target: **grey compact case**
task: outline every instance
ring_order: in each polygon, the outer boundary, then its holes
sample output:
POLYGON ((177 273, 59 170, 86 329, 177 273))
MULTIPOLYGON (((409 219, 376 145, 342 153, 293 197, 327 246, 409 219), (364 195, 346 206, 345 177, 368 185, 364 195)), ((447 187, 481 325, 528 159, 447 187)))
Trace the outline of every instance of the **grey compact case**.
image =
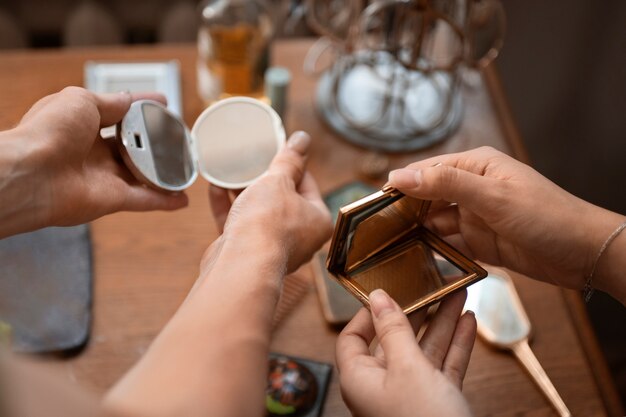
POLYGON ((181 119, 158 102, 149 100, 140 100, 133 103, 124 118, 116 127, 116 137, 124 162, 136 178, 154 188, 170 191, 179 191, 188 188, 200 174, 211 183, 224 188, 235 189, 245 188, 266 171, 273 158, 284 145, 286 136, 280 117, 269 105, 254 99, 245 97, 234 97, 217 102, 205 110, 198 118, 190 132, 181 119))

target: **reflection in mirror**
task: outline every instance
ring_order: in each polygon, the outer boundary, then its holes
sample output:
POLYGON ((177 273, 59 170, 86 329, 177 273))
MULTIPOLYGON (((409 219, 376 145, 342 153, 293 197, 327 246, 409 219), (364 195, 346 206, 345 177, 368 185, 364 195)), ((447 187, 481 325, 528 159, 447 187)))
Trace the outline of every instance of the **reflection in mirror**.
POLYGON ((530 324, 515 293, 511 290, 512 282, 497 275, 490 274, 481 281, 474 284, 468 288, 468 297, 465 305, 467 309, 474 311, 483 335, 491 342, 503 346, 515 343, 527 338, 530 333, 530 324))
POLYGON ((193 176, 194 169, 184 125, 161 106, 147 102, 142 104, 142 111, 148 140, 157 177, 162 184, 172 187, 178 187, 186 185, 193 176))
POLYGON ((435 252, 435 259, 437 270, 441 277, 443 283, 446 284, 452 283, 461 279, 466 276, 466 272, 462 270, 457 266, 447 260, 435 252))
POLYGON ((400 250, 376 263, 375 267, 364 267, 351 274, 350 279, 368 294, 375 289, 381 288, 387 292, 403 309, 422 297, 443 286, 444 282, 436 265, 434 251, 421 242, 416 241, 410 245, 406 245, 400 250))
POLYGON ((336 230, 331 243, 331 249, 328 260, 328 269, 344 287, 367 306, 369 292, 381 288, 396 300, 406 314, 440 301, 449 294, 486 276, 487 272, 428 229, 424 224, 430 205, 430 201, 411 198, 392 188, 388 187, 340 209, 336 230))
POLYGON ((351 283, 363 293, 368 294, 375 289, 382 288, 404 309, 410 307, 418 300, 433 293, 447 285, 467 277, 468 272, 449 261, 426 242, 422 226, 430 202, 399 195, 372 204, 366 209, 350 217, 347 236, 344 272, 351 283))
POLYGON ((392 243, 397 241, 402 236, 417 227, 421 222, 420 213, 426 210, 421 209, 427 203, 422 200, 411 198, 403 197, 381 209, 379 206, 375 205, 369 210, 360 215, 355 216, 351 221, 348 238, 350 242, 346 245, 347 253, 346 269, 349 270, 362 263, 392 243))

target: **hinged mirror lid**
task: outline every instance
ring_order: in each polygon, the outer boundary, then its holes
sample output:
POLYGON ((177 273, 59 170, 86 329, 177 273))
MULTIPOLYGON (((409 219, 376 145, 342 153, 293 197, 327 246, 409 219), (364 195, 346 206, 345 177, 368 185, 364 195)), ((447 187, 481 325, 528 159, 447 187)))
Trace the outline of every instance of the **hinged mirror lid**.
POLYGON ((487 275, 485 270, 423 226, 430 202, 409 197, 390 187, 341 208, 332 240, 327 267, 338 282, 365 305, 369 307, 369 294, 376 289, 383 289, 394 299, 406 314, 439 301, 449 294, 467 286, 487 275))
POLYGON ((128 111, 121 122, 117 124, 116 133, 119 148, 126 165, 135 177, 155 188, 171 191, 180 191, 189 187, 197 177, 197 172, 191 148, 191 139, 190 134, 186 126, 179 117, 171 112, 159 102, 148 100, 140 100, 132 103, 128 111))
POLYGON ((149 100, 141 100, 133 103, 117 129, 121 152, 127 166, 136 177, 156 188, 172 191, 179 191, 187 188, 196 180, 198 172, 211 183, 224 188, 235 189, 245 188, 266 171, 275 155, 282 149, 286 140, 286 134, 280 118, 272 108, 261 101, 245 97, 233 97, 215 103, 204 111, 197 119, 190 133, 183 121, 160 103, 149 100))
POLYGON ((393 243, 398 241, 404 236, 422 225, 426 217, 430 203, 429 201, 407 197, 399 191, 387 186, 382 190, 365 197, 340 209, 334 233, 332 238, 327 269, 334 273, 344 274, 357 268, 374 255, 393 243))
POLYGON ((267 170, 273 158, 282 148, 286 141, 286 135, 281 118, 272 107, 258 100, 246 97, 234 97, 216 102, 204 111, 197 119, 191 131, 192 147, 200 174, 211 183, 228 189, 244 189, 267 170))

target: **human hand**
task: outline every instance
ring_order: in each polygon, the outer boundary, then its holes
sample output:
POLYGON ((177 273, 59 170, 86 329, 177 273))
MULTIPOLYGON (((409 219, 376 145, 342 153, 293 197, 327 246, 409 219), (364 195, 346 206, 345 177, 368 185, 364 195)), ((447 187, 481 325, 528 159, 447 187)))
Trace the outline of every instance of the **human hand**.
POLYGON ((13 196, 10 187, 3 196, 4 201, 18 201, 25 193, 38 212, 29 214, 32 224, 26 225, 20 231, 47 226, 63 226, 83 223, 116 211, 173 210, 187 205, 187 197, 182 194, 175 195, 162 193, 145 187, 137 182, 122 163, 112 145, 106 143, 99 135, 100 128, 118 123, 128 110, 132 100, 147 98, 165 101, 160 94, 141 94, 133 95, 126 93, 98 95, 77 87, 69 87, 59 92, 41 99, 25 114, 18 126, 10 131, 3 132, 4 143, 13 145, 15 153, 26 157, 20 161, 20 170, 10 171, 16 175, 13 196))
MULTIPOLYGON (((470 409, 461 392, 462 383, 469 361, 476 334, 476 321, 471 313, 460 316, 466 297, 466 291, 454 294, 443 301, 418 344, 408 319, 397 304, 382 290, 375 290, 369 296, 372 313, 362 308, 340 334, 337 343, 337 363, 343 399, 354 415, 359 417, 450 416, 471 416, 470 409), (371 354, 369 346, 376 335, 379 343, 371 354)), ((419 319, 414 325, 422 325, 419 319)))
POLYGON ((586 202, 568 193, 528 166, 492 148, 483 147, 471 151, 440 156, 414 163, 403 169, 390 172, 389 184, 410 196, 434 201, 426 225, 470 256, 493 265, 501 265, 535 278, 569 288, 582 289, 603 241, 624 220, 622 216, 586 202))
POLYGON ((210 186, 209 194, 212 211, 219 228, 227 238, 238 236, 234 239, 256 240, 261 248, 268 243, 272 248, 278 242, 281 252, 287 256, 287 272, 292 272, 309 259, 331 235, 332 227, 330 214, 321 198, 316 182, 310 173, 305 170, 305 162, 311 139, 306 132, 296 132, 289 139, 286 146, 273 160, 266 174, 240 193, 232 203, 228 191, 213 185, 210 186))

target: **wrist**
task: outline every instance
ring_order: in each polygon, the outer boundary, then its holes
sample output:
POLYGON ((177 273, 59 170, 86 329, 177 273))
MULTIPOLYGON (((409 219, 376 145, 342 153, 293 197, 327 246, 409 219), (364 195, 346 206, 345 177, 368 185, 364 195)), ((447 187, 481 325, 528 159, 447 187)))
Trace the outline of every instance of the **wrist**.
MULTIPOLYGON (((258 275, 257 283, 269 282, 272 286, 279 285, 287 267, 288 254, 280 240, 275 239, 259 230, 238 230, 233 229, 226 231, 213 242, 204 254, 201 261, 200 281, 205 280, 216 268, 231 269, 252 268, 258 275)), ((234 278, 240 274, 235 274, 234 278)))
POLYGON ((246 230, 237 230, 227 231, 220 237, 222 240, 222 254, 230 259, 242 261, 242 260, 249 259, 256 264, 269 266, 282 276, 286 271, 288 259, 288 255, 284 238, 281 238, 261 228, 251 228, 246 230))
MULTIPOLYGON (((243 255, 252 254, 259 256, 272 262, 284 268, 288 262, 287 237, 280 233, 277 227, 266 222, 259 221, 251 225, 239 225, 232 227, 228 227, 220 237, 223 241, 223 246, 229 253, 233 252, 237 252, 243 255)), ((271 223, 280 223, 273 220, 271 223)))
POLYGON ((41 168, 37 163, 37 157, 38 153, 33 141, 29 140, 25 131, 19 127, 0 133, 0 193, 2 200, 10 203, 0 206, 0 238, 45 227, 47 210, 45 200, 44 181, 40 178, 41 168))
POLYGON ((626 305, 626 287, 624 277, 624 272, 626 269, 626 259, 624 259, 623 254, 626 249, 626 231, 623 226, 626 219, 624 216, 605 210, 608 213, 599 220, 598 232, 599 236, 594 248, 593 261, 587 272, 586 278, 589 284, 592 288, 596 288, 608 293, 626 305))

